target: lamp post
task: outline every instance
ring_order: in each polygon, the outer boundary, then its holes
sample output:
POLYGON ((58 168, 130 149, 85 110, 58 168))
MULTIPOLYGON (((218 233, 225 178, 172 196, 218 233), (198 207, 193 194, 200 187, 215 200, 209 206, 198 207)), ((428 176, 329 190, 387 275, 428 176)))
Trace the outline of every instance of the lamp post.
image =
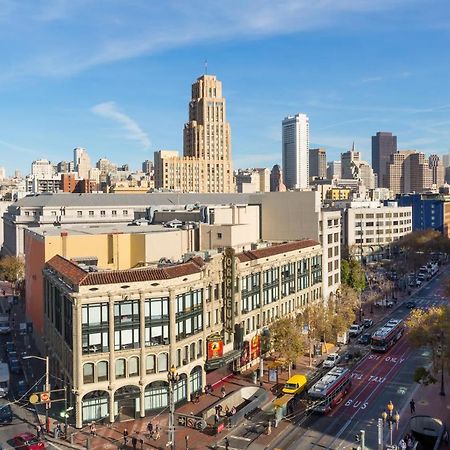
POLYGON ((383 411, 381 415, 384 423, 388 423, 390 435, 390 444, 392 447, 393 439, 393 425, 396 424, 396 428, 398 429, 398 425, 400 418, 398 411, 397 411, 393 415, 394 406, 391 400, 387 405, 387 412, 383 411))
POLYGON ((175 450, 175 420, 174 415, 175 411, 174 390, 175 385, 177 384, 179 379, 179 375, 176 371, 176 368, 172 365, 167 375, 169 386, 169 416, 168 439, 168 445, 171 450, 175 450))
POLYGON ((443 346, 444 340, 444 334, 442 330, 441 333, 441 379, 440 394, 441 396, 445 396, 446 395, 445 391, 444 378, 444 350, 443 346))
MULTIPOLYGON (((25 359, 38 359, 44 361, 45 361, 45 392, 50 393, 49 372, 49 356, 43 357, 32 355, 29 356, 26 356, 22 358, 25 359)), ((46 419, 45 428, 48 434, 49 432, 49 403, 45 403, 45 417, 46 419)))

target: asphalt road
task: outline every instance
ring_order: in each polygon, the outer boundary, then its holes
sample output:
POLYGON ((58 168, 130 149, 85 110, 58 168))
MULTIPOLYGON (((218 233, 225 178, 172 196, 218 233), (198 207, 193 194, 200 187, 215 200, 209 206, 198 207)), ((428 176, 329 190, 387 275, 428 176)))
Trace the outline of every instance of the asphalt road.
MULTIPOLYGON (((416 367, 425 365, 429 357, 428 351, 410 348, 407 338, 403 337, 386 353, 368 353, 352 370, 352 388, 347 396, 337 408, 327 415, 307 414, 303 413, 294 419, 290 427, 271 445, 270 449, 293 450, 314 450, 325 449, 342 450, 356 447, 355 436, 361 429, 366 431, 366 449, 377 449, 377 421, 389 401, 393 402, 396 411, 406 410, 404 421, 409 419, 409 412, 407 406, 416 386, 412 377, 416 367)), ((420 290, 415 292, 410 299, 415 301, 418 307, 428 307, 440 305, 446 301, 441 283, 444 275, 440 274, 420 290)), ((400 306, 393 311, 389 318, 406 318, 410 311, 404 306, 400 306)), ((385 441, 389 431, 385 430, 385 441)))

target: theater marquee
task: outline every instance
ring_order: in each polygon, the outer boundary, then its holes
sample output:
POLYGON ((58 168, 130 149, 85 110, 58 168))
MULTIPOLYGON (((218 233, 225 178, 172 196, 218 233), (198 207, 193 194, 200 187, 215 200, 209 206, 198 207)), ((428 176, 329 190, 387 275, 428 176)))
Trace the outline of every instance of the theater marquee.
POLYGON ((224 281, 223 298, 224 296, 224 325, 226 330, 230 333, 234 332, 235 318, 234 304, 235 302, 235 252, 233 248, 226 248, 225 250, 223 263, 224 281))

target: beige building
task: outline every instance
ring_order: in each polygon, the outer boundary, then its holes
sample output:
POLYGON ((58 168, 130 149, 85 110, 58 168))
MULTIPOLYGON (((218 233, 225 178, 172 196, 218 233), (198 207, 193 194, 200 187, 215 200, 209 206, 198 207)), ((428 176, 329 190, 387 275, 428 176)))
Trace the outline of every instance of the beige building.
POLYGON ((226 118, 226 102, 222 95, 222 84, 214 75, 203 75, 192 85, 192 98, 189 104, 189 120, 184 127, 184 149, 182 158, 175 152, 160 151, 155 153, 155 188, 175 190, 183 192, 219 192, 230 193, 235 191, 233 176, 231 153, 231 133, 230 126, 226 118))
POLYGON ((247 193, 266 192, 270 192, 270 170, 267 168, 259 168, 255 169, 240 169, 235 172, 236 189, 238 193, 247 193))
POLYGON ((63 380, 73 394, 69 404, 74 406, 76 426, 102 419, 112 422, 154 414, 168 407, 167 371, 173 365, 181 376, 174 390, 176 404, 187 401, 193 393, 200 392, 207 383, 212 383, 232 370, 241 371, 258 362, 261 355, 268 351, 263 329, 277 318, 300 312, 306 305, 322 300, 322 251, 319 243, 311 240, 301 240, 238 253, 228 248, 224 253, 205 259, 197 257, 183 263, 152 268, 106 271, 87 271, 74 262, 57 255, 46 264, 44 271, 45 322, 45 343, 50 359, 51 382, 54 375, 63 380), (230 281, 233 289, 224 289, 230 281))
POLYGON ((343 218, 342 243, 348 248, 349 253, 360 259, 361 255, 365 262, 380 259, 384 257, 389 257, 390 245, 394 242, 412 231, 412 207, 399 207, 396 202, 388 202, 386 206, 379 202, 363 201, 355 201, 351 202, 343 202, 339 205, 342 209, 343 218))
POLYGON ((433 181, 432 174, 428 161, 423 153, 412 150, 401 150, 390 155, 390 160, 387 166, 386 178, 387 186, 394 195, 404 193, 416 192, 420 193, 428 190, 432 188, 433 181))

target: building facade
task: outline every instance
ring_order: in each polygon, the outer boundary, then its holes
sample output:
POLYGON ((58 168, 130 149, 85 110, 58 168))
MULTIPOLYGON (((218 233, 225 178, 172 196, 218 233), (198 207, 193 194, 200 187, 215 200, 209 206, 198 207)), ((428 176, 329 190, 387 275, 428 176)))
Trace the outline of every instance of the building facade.
POLYGON ((90 158, 85 148, 78 147, 73 150, 74 156, 74 169, 78 174, 79 178, 84 179, 89 179, 89 171, 92 167, 90 158))
POLYGON ((77 428, 94 420, 106 419, 111 422, 152 415, 168 407, 167 371, 174 365, 181 376, 174 392, 176 404, 187 401, 193 393, 199 392, 216 378, 217 369, 223 377, 223 368, 236 371, 244 370, 259 361, 260 356, 269 350, 264 342, 264 328, 278 318, 299 312, 305 307, 322 299, 322 252, 318 242, 303 240, 240 253, 229 250, 208 260, 195 258, 185 263, 165 267, 103 272, 88 272, 76 264, 57 255, 48 262, 44 270, 45 323, 46 334, 45 344, 51 357, 49 370, 63 380, 74 394, 71 403, 74 407, 77 428), (232 290, 225 289, 231 276, 232 290))
POLYGON ((178 154, 161 151, 155 153, 155 189, 170 189, 185 192, 215 193, 219 192, 230 193, 235 191, 233 176, 231 150, 231 129, 226 117, 226 102, 222 94, 222 84, 214 75, 202 75, 192 86, 192 96, 189 106, 189 121, 184 125, 183 136, 184 147, 182 159, 178 154))
POLYGON ((283 173, 281 167, 277 164, 276 163, 271 170, 270 177, 270 192, 284 192, 286 191, 286 187, 283 181, 283 173))
POLYGON ((377 132, 375 136, 372 136, 372 165, 373 171, 377 174, 379 187, 389 187, 387 178, 386 180, 387 170, 387 166, 390 162, 391 155, 397 152, 397 137, 390 132, 377 132))
POLYGON ((429 155, 429 166, 431 171, 432 183, 436 189, 444 185, 445 177, 445 168, 442 159, 437 155, 429 155))
POLYGON ((314 178, 318 178, 323 179, 327 177, 327 171, 326 150, 323 148, 318 148, 314 149, 309 149, 309 175, 310 179, 314 178))
POLYGON ((342 166, 341 161, 329 161, 327 167, 327 178, 330 180, 337 179, 341 179, 342 177, 342 166))
POLYGON ((305 114, 296 114, 298 115, 286 117, 282 122, 282 165, 284 177, 284 183, 288 189, 303 189, 308 187, 309 183, 309 117, 305 114))

